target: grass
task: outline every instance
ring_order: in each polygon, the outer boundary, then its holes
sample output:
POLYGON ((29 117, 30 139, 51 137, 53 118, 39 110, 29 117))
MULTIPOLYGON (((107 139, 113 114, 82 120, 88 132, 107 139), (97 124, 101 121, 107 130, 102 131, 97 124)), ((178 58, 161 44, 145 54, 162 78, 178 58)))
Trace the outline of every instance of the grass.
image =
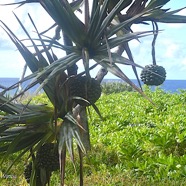
MULTIPOLYGON (((186 91, 182 91, 178 94, 166 93, 159 89, 153 92, 146 88, 145 92, 154 102, 155 106, 146 100, 137 93, 133 91, 129 92, 127 91, 111 94, 104 94, 96 104, 100 110, 104 119, 103 121, 98 117, 94 110, 90 108, 90 114, 89 118, 92 149, 84 159, 84 173, 85 185, 90 186, 96 185, 101 186, 124 186, 122 185, 133 186, 149 185, 177 186, 186 185, 186 123, 185 119, 186 113, 186 91)), ((15 154, 4 163, 0 172, 2 180, 1 184, 10 186, 21 185, 27 185, 22 175, 26 161, 26 157, 12 168, 9 174, 14 177, 2 176, 8 164, 10 164, 17 155, 15 154)), ((76 163, 77 171, 76 173, 69 159, 67 160, 66 181, 66 185, 70 186, 74 186, 78 185, 78 158, 76 163)), ((60 181, 58 172, 52 175, 51 186, 59 185, 60 181)), ((44 94, 39 96, 32 101, 36 103, 49 103, 44 94)))

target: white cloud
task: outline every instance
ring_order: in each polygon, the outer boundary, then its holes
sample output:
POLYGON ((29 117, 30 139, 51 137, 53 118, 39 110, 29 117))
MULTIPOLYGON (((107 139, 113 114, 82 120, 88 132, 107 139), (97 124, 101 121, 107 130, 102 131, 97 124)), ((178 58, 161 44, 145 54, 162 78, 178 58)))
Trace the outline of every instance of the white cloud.
POLYGON ((177 23, 170 23, 172 24, 168 24, 167 27, 175 29, 181 29, 185 27, 185 24, 177 23))
POLYGON ((186 16, 186 8, 182 9, 179 13, 178 11, 178 15, 181 15, 186 16))
POLYGON ((20 77, 22 72, 23 71, 21 71, 24 65, 24 62, 20 60, 21 58, 19 52, 18 52, 11 50, 7 50, 3 51, 0 51, 0 77, 20 77))
POLYGON ((28 16, 28 12, 29 13, 36 25, 39 31, 43 31, 52 25, 55 22, 52 19, 41 6, 39 3, 30 3, 32 4, 28 4, 17 9, 15 11, 16 14, 23 23, 26 28, 32 30, 33 32, 34 28, 28 16))
POLYGON ((131 47, 136 48, 140 46, 140 41, 136 40, 131 40, 130 42, 130 46, 133 46, 131 47))
POLYGON ((184 68, 185 70, 186 68, 186 57, 182 59, 181 64, 184 68))
POLYGON ((179 52, 180 46, 178 44, 172 43, 168 45, 166 49, 165 56, 165 57, 172 58, 176 57, 178 50, 179 52))
MULTIPOLYGON (((47 29, 51 26, 52 26, 54 22, 52 19, 39 4, 40 3, 33 3, 25 5, 15 9, 16 6, 0 6, 0 20, 2 20, 16 35, 20 39, 27 38, 23 30, 18 22, 15 17, 13 13, 14 12, 20 20, 31 36, 36 36, 34 27, 33 26, 28 16, 28 12, 29 13, 35 23, 37 28, 38 28, 39 32, 41 32, 47 29)), ((6 42, 6 48, 9 43, 11 46, 11 42, 9 38, 3 29, 0 28, 0 33, 2 37, 0 38, 1 42, 6 42), (3 37, 3 41, 2 39, 3 37)), ((54 35, 54 30, 50 32, 49 33, 51 37, 51 34, 54 35)))
MULTIPOLYGON (((0 20, 1 20, 9 26, 12 26, 10 27, 15 29, 13 30, 17 30, 18 28, 18 24, 15 20, 14 22, 15 18, 13 14, 13 12, 15 8, 15 6, 0 6, 0 20)), ((2 33, 2 30, 1 31, 2 33)))

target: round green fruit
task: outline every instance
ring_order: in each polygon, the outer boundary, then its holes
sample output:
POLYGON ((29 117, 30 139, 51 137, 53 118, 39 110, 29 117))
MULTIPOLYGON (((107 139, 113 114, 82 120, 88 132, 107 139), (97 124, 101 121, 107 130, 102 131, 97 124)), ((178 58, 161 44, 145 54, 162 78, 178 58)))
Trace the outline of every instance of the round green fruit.
POLYGON ((166 72, 164 68, 164 67, 156 65, 147 65, 142 71, 140 76, 143 83, 147 85, 156 86, 160 85, 165 81, 166 77, 166 72))
POLYGON ((78 76, 80 77, 75 77, 72 79, 71 80, 69 84, 70 96, 73 98, 71 99, 75 99, 75 102, 83 106, 88 106, 93 104, 98 100, 101 95, 101 87, 99 82, 93 78, 88 78, 85 76, 78 76))
POLYGON ((46 143, 40 147, 36 154, 36 160, 38 168, 44 168, 48 171, 55 171, 59 169, 59 158, 57 144, 51 143, 46 143))

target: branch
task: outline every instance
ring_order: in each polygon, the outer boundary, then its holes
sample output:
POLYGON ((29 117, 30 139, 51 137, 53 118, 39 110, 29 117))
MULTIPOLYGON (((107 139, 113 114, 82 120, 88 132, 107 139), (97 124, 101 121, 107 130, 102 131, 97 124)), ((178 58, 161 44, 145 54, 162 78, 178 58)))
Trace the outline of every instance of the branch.
POLYGON ((158 24, 154 21, 152 21, 153 31, 154 37, 152 43, 152 55, 153 65, 156 65, 155 48, 155 44, 158 34, 158 24))

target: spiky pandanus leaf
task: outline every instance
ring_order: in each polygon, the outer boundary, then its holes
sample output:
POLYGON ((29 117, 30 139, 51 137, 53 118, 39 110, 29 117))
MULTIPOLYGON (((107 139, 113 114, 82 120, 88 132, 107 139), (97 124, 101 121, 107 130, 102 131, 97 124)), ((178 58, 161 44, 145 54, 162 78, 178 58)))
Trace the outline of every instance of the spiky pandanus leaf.
MULTIPOLYGON (((85 107, 77 105, 74 109, 72 104, 70 109, 66 109, 66 105, 65 100, 69 99, 68 87, 63 86, 68 78, 66 75, 65 70, 74 65, 82 58, 85 70, 82 74, 90 75, 90 71, 89 60, 92 59, 110 72, 125 81, 138 91, 145 96, 141 89, 134 85, 121 69, 118 65, 131 65, 137 78, 138 76, 135 67, 143 68, 133 61, 132 55, 125 45, 124 50, 127 52, 129 59, 121 57, 122 51, 115 54, 111 52, 111 48, 123 46, 131 40, 140 38, 154 33, 154 31, 138 32, 132 32, 130 28, 132 24, 147 23, 153 20, 157 22, 178 23, 186 23, 186 16, 173 15, 182 9, 170 12, 162 8, 169 0, 152 0, 147 3, 147 1, 128 1, 111 1, 115 4, 110 4, 111 0, 104 0, 102 4, 101 1, 94 0, 89 20, 87 17, 85 22, 79 20, 74 12, 79 6, 82 1, 77 1, 77 7, 75 7, 67 1, 50 0, 38 0, 38 2, 55 21, 55 25, 60 27, 64 33, 68 36, 73 44, 73 46, 65 46, 49 37, 45 37, 40 33, 30 15, 29 17, 39 38, 36 41, 40 40, 40 45, 35 44, 35 40, 30 37, 24 26, 21 22, 18 17, 16 17, 22 28, 33 45, 36 54, 32 54, 28 49, 2 21, 2 26, 8 35, 24 58, 32 73, 30 76, 26 77, 23 81, 27 78, 32 82, 19 94, 15 97, 9 100, 4 100, 4 97, 0 97, 0 108, 11 115, 3 116, 0 122, 0 129, 2 136, 0 143, 6 142, 4 146, 1 146, 0 151, 7 155, 13 152, 24 149, 26 153, 33 146, 34 152, 43 144, 47 141, 51 141, 59 134, 58 142, 59 142, 59 154, 66 154, 66 146, 73 160, 73 139, 75 139, 81 151, 85 152, 90 149, 90 143, 87 117, 85 107), (54 111, 47 108, 48 112, 44 112, 39 105, 37 109, 29 110, 28 104, 25 108, 10 102, 38 83, 41 84, 35 93, 39 92, 43 88, 50 100, 54 106, 54 111), (54 52, 49 50, 56 47, 68 51, 68 55, 62 56, 58 59, 54 56, 54 52), (43 114, 48 121, 40 123, 37 122, 38 114, 43 114), (58 118, 64 118, 61 126, 56 130, 58 118), (41 46, 47 57, 44 57, 43 53, 38 49, 41 46), (122 8, 127 8, 128 11, 121 12, 122 8), (113 25, 113 20, 117 23, 113 25), (50 129, 54 127, 54 131, 50 129)), ((22 1, 20 5, 33 2, 34 1, 22 1)), ((64 165, 65 155, 61 164, 59 165, 64 165)), ((87 7, 85 5, 85 12, 89 12, 87 7)), ((85 0, 85 4, 88 5, 88 0, 85 0)), ((64 166, 60 169, 64 172, 64 166)), ((31 179, 31 184, 35 183, 31 179)))

